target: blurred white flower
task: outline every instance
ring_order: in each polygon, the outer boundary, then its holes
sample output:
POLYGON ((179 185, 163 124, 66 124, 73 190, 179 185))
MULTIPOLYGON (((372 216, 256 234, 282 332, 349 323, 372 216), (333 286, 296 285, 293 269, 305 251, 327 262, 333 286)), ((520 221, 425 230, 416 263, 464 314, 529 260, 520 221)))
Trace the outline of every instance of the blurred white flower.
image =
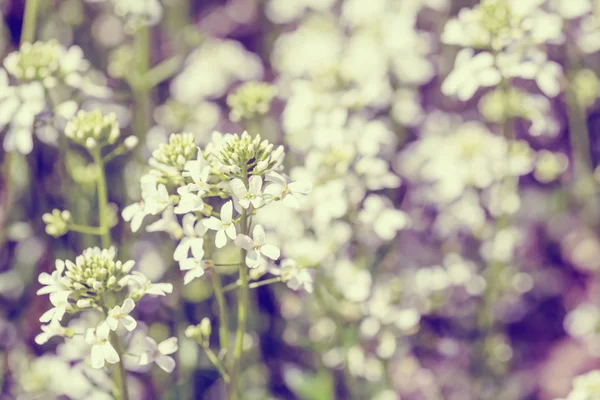
POLYGON ((299 208, 301 199, 311 191, 312 185, 301 182, 292 182, 288 183, 287 179, 279 173, 273 171, 268 174, 265 180, 270 183, 265 189, 264 193, 272 196, 274 200, 282 200, 285 205, 294 208, 299 208))
POLYGON ((473 96, 480 87, 496 86, 501 80, 500 72, 495 67, 494 56, 488 52, 482 52, 475 55, 473 49, 463 49, 457 55, 454 68, 443 82, 441 89, 445 95, 450 96, 456 95, 462 101, 466 101, 472 98, 473 96))
POLYGON ((167 373, 171 373, 175 367, 175 360, 168 355, 175 353, 178 349, 178 340, 176 337, 172 337, 161 342, 158 345, 155 340, 147 336, 145 340, 143 353, 141 354, 139 362, 140 365, 147 365, 154 362, 167 373))
POLYGON ((305 268, 299 268, 297 262, 291 259, 284 259, 281 263, 281 276, 283 280, 289 288, 296 291, 302 288, 309 293, 313 293, 313 278, 311 272, 305 268))
POLYGON ((199 220, 192 214, 186 214, 183 218, 182 224, 184 236, 176 248, 173 257, 175 261, 181 261, 187 258, 190 251, 195 259, 202 259, 204 256, 204 251, 203 247, 204 243, 204 236, 207 231, 204 221, 199 220))
POLYGON ((8 125, 9 128, 4 139, 4 150, 8 152, 17 151, 23 154, 29 154, 33 148, 33 136, 34 124, 36 116, 44 110, 46 104, 44 88, 39 82, 24 83, 17 86, 9 86, 8 81, 8 76, 4 70, 0 68, 0 130, 8 125))
POLYGON ((272 260, 277 260, 280 255, 280 250, 275 246, 265 242, 266 238, 264 228, 260 225, 256 225, 252 232, 252 238, 246 235, 239 234, 235 240, 235 244, 247 251, 247 253, 245 261, 247 266, 251 268, 255 268, 261 265, 264 260, 262 256, 264 256, 272 260))

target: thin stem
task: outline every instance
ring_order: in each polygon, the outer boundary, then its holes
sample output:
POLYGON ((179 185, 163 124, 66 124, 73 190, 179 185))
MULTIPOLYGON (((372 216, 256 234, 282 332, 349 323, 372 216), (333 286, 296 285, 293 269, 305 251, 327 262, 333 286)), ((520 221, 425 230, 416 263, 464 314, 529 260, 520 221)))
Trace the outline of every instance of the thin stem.
MULTIPOLYGON (((247 313, 249 297, 248 282, 248 269, 246 265, 241 264, 239 271, 240 290, 238 294, 238 317, 236 335, 235 345, 231 370, 231 383, 229 386, 229 399, 234 400, 238 399, 237 388, 241 366, 241 360, 243 349, 243 341, 246 331, 247 313)), ((247 235, 249 231, 249 219, 246 209, 243 210, 241 222, 241 233, 247 235)), ((246 250, 242 249, 242 260, 246 259, 246 250)))
POLYGON ((214 269, 211 274, 213 288, 217 302, 219 310, 219 333, 220 347, 227 351, 229 347, 228 332, 228 322, 229 320, 223 292, 221 279, 219 273, 214 269))
POLYGON ((149 128, 149 122, 151 110, 150 88, 145 83, 145 79, 148 72, 150 61, 150 31, 148 27, 140 27, 136 33, 134 40, 136 67, 130 83, 137 81, 136 77, 142 77, 142 81, 138 84, 132 85, 135 106, 133 128, 136 135, 142 142, 149 128))
POLYGON ((35 37, 36 26, 38 10, 39 6, 39 0, 26 0, 24 16, 20 43, 32 43, 35 37))
POLYGON ((162 82, 168 79, 174 75, 181 66, 182 62, 182 58, 178 56, 174 56, 166 60, 153 67, 146 73, 143 85, 149 90, 153 88, 162 82))
POLYGON ((69 225, 69 231, 71 231, 76 232, 88 235, 94 235, 101 236, 106 233, 105 232, 103 228, 104 227, 95 227, 83 225, 82 225, 73 224, 69 225))
POLYGON ((222 363, 213 351, 207 345, 203 345, 203 347, 208 357, 211 362, 217 369, 220 373, 223 378, 224 382, 228 384, 230 383, 230 377, 226 370, 225 369, 222 363))
POLYGON ((119 355, 119 362, 114 365, 114 374, 113 378, 120 392, 120 400, 129 400, 129 396, 127 384, 127 376, 126 371, 124 366, 123 357, 124 352, 122 350, 119 338, 115 333, 116 332, 111 332, 111 342, 119 355))
POLYGON ((97 185, 98 200, 99 220, 100 229, 102 230, 101 239, 102 248, 107 248, 110 246, 111 240, 108 221, 108 199, 105 173, 104 168, 104 164, 101 157, 100 150, 95 150, 92 155, 95 163, 98 170, 97 185))
POLYGON ((584 220, 596 222, 600 213, 596 198, 596 183, 593 174, 593 163, 590 148, 589 130, 588 130, 585 107, 578 102, 577 97, 576 88, 571 85, 573 83, 581 64, 580 56, 576 50, 576 46, 567 44, 566 49, 566 65, 569 87, 566 94, 567 102, 568 131, 573 160, 574 193, 578 201, 583 203, 582 211, 584 220))
MULTIPOLYGON (((259 287, 275 283, 282 282, 282 277, 273 277, 275 278, 271 278, 263 280, 257 282, 249 283, 248 288, 251 289, 255 289, 259 287)), ((238 279, 237 281, 228 285, 223 288, 223 292, 228 292, 236 289, 242 286, 242 282, 238 279)))

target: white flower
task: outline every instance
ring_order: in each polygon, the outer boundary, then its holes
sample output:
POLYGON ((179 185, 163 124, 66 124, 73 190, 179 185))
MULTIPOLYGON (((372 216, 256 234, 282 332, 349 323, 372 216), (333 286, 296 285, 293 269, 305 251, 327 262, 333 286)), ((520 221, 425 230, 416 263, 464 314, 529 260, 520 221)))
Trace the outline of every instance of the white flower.
POLYGON ((69 296, 71 292, 69 291, 58 291, 50 293, 49 298, 54 307, 45 312, 40 318, 39 321, 44 323, 48 322, 52 320, 56 320, 61 321, 67 309, 71 307, 68 301, 69 296))
POLYGON ((33 140, 32 136, 35 118, 45 107, 45 94, 43 86, 38 82, 25 83, 15 87, 8 87, 8 79, 5 71, 0 69, 0 130, 10 123, 10 127, 4 139, 4 150, 8 152, 17 151, 23 154, 29 154, 33 147, 33 140))
POLYGON ((180 198, 178 203, 174 210, 175 214, 184 214, 192 212, 201 211, 204 207, 204 202, 201 196, 198 194, 190 192, 187 187, 181 187, 178 191, 180 198))
POLYGON ((41 326, 42 333, 38 334, 35 338, 35 342, 39 345, 45 344, 51 338, 55 336, 67 336, 67 328, 63 327, 57 319, 52 319, 50 324, 41 326))
POLYGON ((281 275, 283 280, 289 288, 295 291, 302 288, 309 293, 313 293, 313 277, 307 268, 299 268, 295 260, 289 259, 284 259, 281 264, 281 275))
POLYGON ((390 241, 396 236, 397 231, 404 229, 409 225, 409 220, 406 214, 399 210, 389 208, 381 196, 374 195, 370 195, 364 200, 363 209, 359 212, 358 217, 360 221, 367 225, 371 225, 377 235, 383 240, 390 241))
POLYGON ((254 227, 252 234, 253 236, 251 239, 248 235, 239 234, 235 241, 236 245, 246 250, 247 254, 245 260, 248 267, 253 268, 260 266, 263 261, 262 255, 276 261, 280 256, 280 250, 276 246, 265 243, 265 231, 261 224, 254 227))
POLYGON ((129 285, 132 294, 141 297, 147 294, 157 296, 165 296, 173 291, 173 286, 169 283, 152 283, 145 275, 137 271, 135 271, 125 277, 119 282, 121 286, 129 285))
POLYGON ((159 184, 158 186, 152 185, 145 185, 142 191, 142 197, 144 201, 144 210, 149 214, 156 215, 164 210, 168 206, 172 203, 171 202, 166 186, 163 184, 159 184))
POLYGON ((137 322, 134 318, 129 315, 135 307, 135 302, 130 298, 126 298, 122 306, 116 306, 109 311, 106 323, 111 330, 115 331, 118 327, 120 322, 128 331, 132 331, 137 326, 137 322))
POLYGON ((169 206, 163 211, 160 219, 151 224, 146 227, 146 231, 151 232, 156 232, 161 231, 166 232, 175 238, 180 238, 182 234, 182 229, 176 216, 173 207, 169 206))
POLYGON ((309 194, 312 188, 310 184, 299 182, 294 182, 288 183, 286 178, 280 174, 273 171, 268 174, 265 181, 272 182, 265 189, 264 193, 272 196, 276 200, 282 200, 285 205, 294 208, 299 208, 301 196, 309 194))
POLYGON ((49 274, 44 272, 39 275, 38 280, 44 287, 40 288, 37 292, 38 295, 58 292, 65 291, 69 291, 69 280, 62 275, 64 271, 65 267, 64 261, 60 260, 56 260, 55 263, 56 270, 49 274))
POLYGON ((599 398, 600 394, 600 370, 594 370, 583 375, 577 376, 573 381, 573 390, 567 397, 565 400, 594 400, 599 398))
POLYGON ((117 363, 121 359, 109 340, 110 330, 108 324, 104 321, 98 325, 96 329, 88 329, 86 333, 85 341, 92 346, 91 351, 91 363, 92 367, 98 369, 103 368, 106 362, 113 364, 117 363))
POLYGON ((215 239, 215 243, 218 248, 224 247, 227 241, 227 235, 231 240, 235 240, 236 236, 236 229, 235 225, 232 221, 233 211, 233 206, 232 201, 229 201, 223 205, 220 212, 220 219, 212 216, 208 219, 204 220, 204 225, 209 229, 217 231, 215 239))
POLYGON ((203 264, 201 259, 191 258, 187 258, 179 262, 180 268, 182 271, 186 271, 184 278, 184 284, 186 285, 194 279, 198 278, 204 275, 204 271, 203 264))
POLYGON ((238 178, 231 180, 230 185, 233 193, 237 199, 238 203, 245 209, 249 208, 250 204, 256 208, 260 207, 262 204, 262 196, 261 192, 262 186, 262 177, 254 175, 249 180, 249 191, 242 181, 238 178))
POLYGON ((208 181, 210 176, 210 166, 206 164, 206 162, 202 157, 201 159, 202 155, 199 151, 199 159, 195 160, 187 161, 184 167, 184 171, 182 173, 182 177, 191 177, 194 183, 190 183, 186 186, 189 192, 202 191, 206 191, 209 189, 209 185, 208 181))
POLYGON ((559 15, 566 19, 574 19, 582 16, 592 11, 592 2, 589 0, 554 0, 554 7, 559 15))
POLYGON ((123 209, 121 214, 124 220, 131 223, 131 228, 133 232, 137 232, 141 226, 144 219, 148 214, 148 213, 144 211, 144 206, 142 202, 139 202, 131 204, 123 209))
POLYGON ((144 352, 140 355, 139 365, 147 365, 153 362, 166 372, 171 373, 175 367, 175 360, 168 355, 175 353, 178 349, 178 340, 175 336, 165 340, 158 344, 151 337, 145 337, 145 347, 144 352))
POLYGON ((203 247, 204 243, 204 236, 207 231, 207 229, 202 221, 198 221, 196 217, 192 214, 186 214, 183 218, 183 223, 182 221, 184 237, 180 242, 175 250, 173 257, 175 261, 181 261, 187 258, 190 251, 190 249, 194 258, 200 260, 204 257, 204 251, 203 247))
POLYGON ((456 95, 462 101, 466 101, 472 98, 479 88, 497 85, 501 80, 501 76, 498 70, 494 66, 494 56, 488 52, 482 52, 475 55, 473 49, 463 49, 457 55, 454 69, 447 77, 443 83, 441 89, 444 94, 448 96, 456 95))

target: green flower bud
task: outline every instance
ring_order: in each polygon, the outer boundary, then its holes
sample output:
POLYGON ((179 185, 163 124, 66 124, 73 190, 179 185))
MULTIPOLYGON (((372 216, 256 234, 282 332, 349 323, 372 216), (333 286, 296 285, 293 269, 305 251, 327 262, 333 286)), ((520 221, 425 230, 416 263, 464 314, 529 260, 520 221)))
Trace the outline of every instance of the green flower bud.
POLYGON ((115 114, 113 113, 103 116, 99 109, 91 112, 80 110, 73 119, 68 122, 65 128, 65 135, 75 142, 91 150, 113 144, 120 137, 120 128, 115 114))
POLYGON ((196 159, 197 152, 197 148, 194 137, 191 133, 179 133, 177 134, 171 134, 168 144, 161 144, 158 149, 154 151, 152 155, 155 160, 162 164, 176 168, 181 171, 183 170, 186 162, 192 160, 196 159))
POLYGON ((236 92, 230 94, 227 98, 227 103, 231 110, 229 115, 231 120, 236 122, 245 119, 252 119, 268 113, 271 102, 276 94, 276 90, 274 86, 270 84, 259 82, 249 82, 239 87, 236 92))
POLYGON ((53 209, 52 213, 45 213, 42 217, 42 219, 46 225, 45 229, 48 234, 54 237, 59 237, 67 233, 69 229, 69 225, 72 219, 70 212, 66 210, 62 211, 57 209, 53 209))

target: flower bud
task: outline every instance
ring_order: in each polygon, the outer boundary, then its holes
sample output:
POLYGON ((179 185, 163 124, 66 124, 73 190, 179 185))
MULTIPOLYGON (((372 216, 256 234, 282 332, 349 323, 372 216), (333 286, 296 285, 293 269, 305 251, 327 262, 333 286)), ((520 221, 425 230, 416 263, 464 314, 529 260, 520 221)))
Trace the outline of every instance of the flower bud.
POLYGON ((54 237, 59 237, 67 233, 69 229, 69 225, 71 222, 71 216, 70 212, 66 210, 62 211, 55 209, 50 213, 45 213, 42 217, 42 219, 46 224, 45 232, 54 237))
POLYGON ((65 135, 75 142, 91 150, 100 147, 113 144, 120 137, 120 128, 115 114, 111 113, 105 116, 97 109, 91 112, 80 110, 75 117, 68 122, 65 128, 65 135))

